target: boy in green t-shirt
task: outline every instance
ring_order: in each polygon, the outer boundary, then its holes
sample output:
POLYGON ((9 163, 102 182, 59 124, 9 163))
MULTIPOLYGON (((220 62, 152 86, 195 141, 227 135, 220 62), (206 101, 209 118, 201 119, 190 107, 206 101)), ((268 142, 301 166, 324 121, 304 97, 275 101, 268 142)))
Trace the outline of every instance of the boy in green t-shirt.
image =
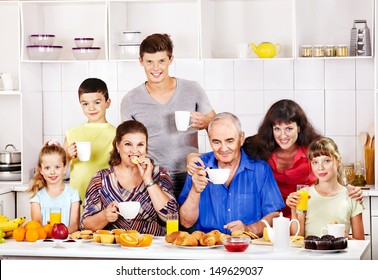
POLYGON ((79 125, 67 130, 64 145, 70 165, 70 186, 78 190, 82 202, 84 201, 86 190, 93 175, 100 169, 108 167, 109 156, 112 149, 112 143, 115 136, 116 128, 107 122, 106 117, 106 111, 112 102, 109 98, 107 86, 105 82, 96 78, 88 78, 82 82, 78 90, 79 100, 84 114, 88 119, 87 123, 79 125), (77 142, 91 142, 91 153, 89 161, 80 161, 77 156, 77 142))

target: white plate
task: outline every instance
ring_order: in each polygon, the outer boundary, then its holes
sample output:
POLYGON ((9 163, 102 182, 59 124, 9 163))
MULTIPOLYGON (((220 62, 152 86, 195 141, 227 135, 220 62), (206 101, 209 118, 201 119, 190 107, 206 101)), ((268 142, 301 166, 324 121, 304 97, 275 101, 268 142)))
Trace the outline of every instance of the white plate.
POLYGON ((93 239, 75 239, 75 241, 82 243, 88 243, 93 241, 93 239))
POLYGON ((185 249, 200 250, 204 250, 217 248, 224 247, 223 245, 204 246, 188 246, 176 245, 172 244, 173 247, 176 247, 185 249))
POLYGON ((304 247, 304 250, 309 252, 316 253, 335 253, 343 251, 344 251, 348 248, 343 249, 339 249, 327 250, 321 250, 305 249, 304 247))
POLYGON ((122 248, 132 250, 142 250, 150 248, 150 246, 138 247, 121 246, 122 248))
POLYGON ((81 245, 81 242, 77 242, 78 241, 74 240, 75 242, 67 242, 68 239, 63 239, 65 240, 57 240, 57 246, 55 247, 71 248, 73 248, 77 247, 81 245))
POLYGON ((115 243, 117 244, 110 244, 102 243, 98 243, 103 246, 114 247, 118 247, 122 245, 118 243, 119 244, 115 243))

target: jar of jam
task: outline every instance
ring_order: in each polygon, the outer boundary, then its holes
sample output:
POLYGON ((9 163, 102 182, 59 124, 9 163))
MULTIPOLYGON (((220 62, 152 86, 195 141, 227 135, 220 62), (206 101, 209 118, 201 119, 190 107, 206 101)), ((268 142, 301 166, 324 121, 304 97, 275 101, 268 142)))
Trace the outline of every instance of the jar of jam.
POLYGON ((327 45, 325 46, 325 50, 324 52, 326 57, 335 57, 336 55, 336 50, 335 45, 327 45))
POLYGON ((336 56, 339 57, 344 57, 348 55, 348 46, 346 45, 337 45, 336 48, 336 56))
POLYGON ((301 50, 301 56, 304 57, 312 57, 312 46, 310 45, 302 45, 301 50))
POLYGON ((324 57, 324 46, 322 45, 315 45, 313 48, 313 56, 316 57, 324 57))

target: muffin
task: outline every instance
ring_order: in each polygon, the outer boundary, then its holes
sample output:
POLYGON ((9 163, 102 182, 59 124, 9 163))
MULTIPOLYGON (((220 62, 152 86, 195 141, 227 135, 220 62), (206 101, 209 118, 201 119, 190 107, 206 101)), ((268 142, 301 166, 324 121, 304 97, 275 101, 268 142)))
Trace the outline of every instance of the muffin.
POLYGON ((333 249, 343 249, 347 248, 347 238, 343 237, 338 237, 333 240, 333 249))
POLYGON ((304 239, 305 249, 307 249, 316 250, 317 248, 316 242, 321 239, 318 236, 310 235, 308 236, 304 239))
POLYGON ((330 235, 323 235, 320 239, 316 244, 317 245, 316 248, 318 250, 332 250, 333 248, 333 241, 335 238, 334 236, 330 235))
POLYGON ((114 244, 115 238, 116 237, 112 234, 101 234, 101 243, 104 244, 114 244))

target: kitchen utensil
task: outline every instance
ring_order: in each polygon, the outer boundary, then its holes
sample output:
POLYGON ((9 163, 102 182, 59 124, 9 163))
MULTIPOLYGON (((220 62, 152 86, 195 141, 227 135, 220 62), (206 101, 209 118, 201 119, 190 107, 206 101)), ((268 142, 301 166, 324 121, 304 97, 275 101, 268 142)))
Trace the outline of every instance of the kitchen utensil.
POLYGON ((358 136, 359 144, 363 147, 365 147, 366 143, 367 145, 367 140, 369 136, 367 132, 363 131, 361 132, 360 132, 358 136))
POLYGON ((21 171, 14 171, 8 172, 4 171, 0 171, 0 181, 20 181, 21 179, 21 171))
POLYGON ((290 225, 294 220, 297 224, 297 231, 293 238, 294 238, 299 235, 298 234, 300 229, 300 225, 298 220, 293 218, 290 222, 289 218, 283 217, 283 215, 281 211, 279 217, 273 218, 273 228, 271 227, 267 221, 263 219, 262 221, 266 226, 268 230, 268 235, 273 244, 273 250, 279 252, 287 251, 289 249, 290 245, 290 225))
POLYGON ((74 38, 74 40, 76 47, 92 47, 94 42, 94 38, 74 38))
POLYGON ((55 35, 49 34, 32 34, 29 36, 29 40, 32 45, 47 46, 52 46, 54 42, 55 38, 55 35))
POLYGON ((350 45, 349 55, 352 56, 371 56, 371 47, 370 30, 368 26, 367 25, 367 21, 365 20, 354 20, 354 22, 353 26, 351 30, 350 45), (365 25, 361 28, 360 26, 356 26, 356 24, 363 24, 365 25))
POLYGON ((257 46, 253 43, 251 43, 252 48, 255 53, 261 58, 272 58, 277 55, 281 52, 281 46, 279 43, 275 44, 273 44, 269 42, 262 42, 257 46))
POLYGON ((369 128, 369 132, 370 140, 369 147, 373 147, 374 146, 373 142, 375 137, 375 128, 373 123, 369 128))
POLYGON ((27 52, 30 60, 57 60, 60 58, 62 51, 63 47, 61 46, 52 46, 34 45, 31 45, 27 46, 27 52))
POLYGON ((8 172, 13 171, 21 171, 21 164, 0 164, 0 171, 4 171, 8 172))
POLYGON ((78 60, 96 60, 98 57, 100 53, 100 47, 74 47, 72 49, 74 57, 78 60))
POLYGON ((16 147, 12 144, 7 144, 3 152, 0 152, 0 163, 5 164, 20 164, 21 162, 21 152, 17 151, 16 147))

